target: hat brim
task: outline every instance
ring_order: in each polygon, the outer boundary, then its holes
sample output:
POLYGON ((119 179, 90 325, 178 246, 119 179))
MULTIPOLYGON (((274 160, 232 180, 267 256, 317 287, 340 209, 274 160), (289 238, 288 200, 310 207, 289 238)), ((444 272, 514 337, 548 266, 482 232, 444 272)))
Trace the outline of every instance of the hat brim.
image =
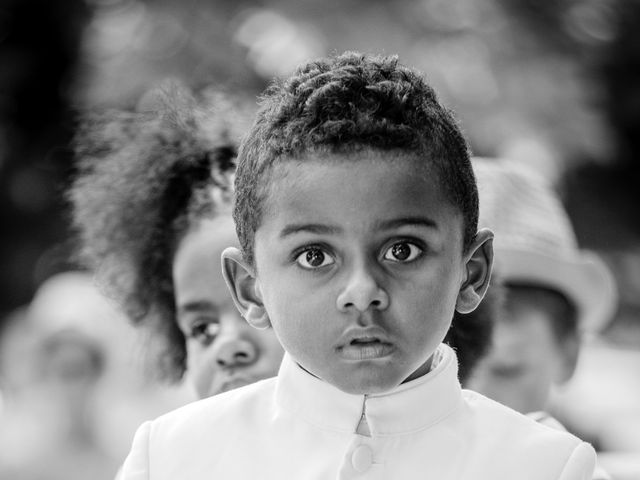
POLYGON ((597 332, 602 330, 610 321, 617 308, 617 290, 614 278, 602 260, 594 254, 585 251, 581 252, 579 257, 572 259, 553 257, 539 253, 524 250, 495 248, 495 271, 497 276, 505 282, 519 281, 525 283, 532 283, 555 288, 574 302, 578 311, 579 328, 586 332, 597 332))

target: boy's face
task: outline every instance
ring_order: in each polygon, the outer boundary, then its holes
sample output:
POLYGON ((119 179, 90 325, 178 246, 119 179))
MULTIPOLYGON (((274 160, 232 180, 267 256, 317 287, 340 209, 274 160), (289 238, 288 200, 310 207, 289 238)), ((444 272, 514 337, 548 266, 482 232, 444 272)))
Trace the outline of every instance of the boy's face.
POLYGON ((549 303, 556 300, 548 298, 544 301, 527 291, 506 287, 505 304, 494 327, 492 351, 479 365, 467 386, 522 413, 545 410, 552 386, 562 383, 570 377, 573 371, 575 358, 574 345, 569 341, 564 348, 555 337, 551 322, 557 321, 554 313, 559 310, 549 303))
POLYGON ((387 391, 428 371, 433 352, 443 339, 450 324, 460 289, 466 277, 462 232, 462 214, 443 196, 437 176, 422 173, 423 168, 412 158, 391 153, 366 151, 343 158, 308 158, 304 162, 286 161, 276 168, 264 207, 262 222, 255 235, 255 290, 281 343, 297 362, 310 373, 349 393, 373 393, 387 391))
POLYGON ((240 316, 224 283, 220 261, 221 252, 226 246, 238 244, 231 215, 203 221, 182 239, 174 257, 173 276, 178 324, 186 339, 187 355, 187 368, 186 375, 200 399, 265 378, 276 375, 283 355, 283 350, 272 330, 255 330, 240 316))

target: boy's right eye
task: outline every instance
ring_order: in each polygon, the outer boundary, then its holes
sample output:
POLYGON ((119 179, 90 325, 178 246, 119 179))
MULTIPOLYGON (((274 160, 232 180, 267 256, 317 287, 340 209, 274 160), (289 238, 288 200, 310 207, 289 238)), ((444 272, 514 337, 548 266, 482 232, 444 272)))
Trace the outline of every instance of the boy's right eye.
POLYGON ((335 261, 330 255, 321 249, 316 247, 307 248, 298 255, 295 260, 298 265, 305 269, 309 269, 310 270, 319 268, 333 264, 335 261))

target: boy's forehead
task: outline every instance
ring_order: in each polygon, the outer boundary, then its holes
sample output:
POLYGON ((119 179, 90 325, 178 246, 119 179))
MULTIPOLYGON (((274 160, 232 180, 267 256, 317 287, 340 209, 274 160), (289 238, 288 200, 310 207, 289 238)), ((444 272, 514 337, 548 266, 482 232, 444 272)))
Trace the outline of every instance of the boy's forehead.
POLYGON ((274 165, 262 199, 262 213, 269 215, 286 205, 294 205, 297 212, 305 211, 304 204, 316 212, 315 204, 333 205, 342 212, 346 209, 355 209, 364 214, 363 209, 378 208, 380 215, 391 216, 412 211, 416 214, 433 215, 443 223, 449 223, 449 217, 455 217, 454 223, 462 223, 461 212, 446 195, 436 171, 416 155, 393 151, 369 150, 351 153, 309 154, 299 158, 289 157, 274 165), (377 201, 380 196, 389 201, 383 205, 377 201))
POLYGON ((289 190, 298 189, 301 179, 313 182, 321 182, 337 169, 349 171, 349 165, 367 162, 375 162, 390 171, 397 169, 399 164, 405 166, 407 178, 428 178, 439 175, 436 169, 417 154, 394 150, 381 150, 370 148, 366 148, 351 152, 307 152, 301 155, 281 157, 273 164, 271 171, 265 179, 262 202, 268 204, 270 194, 276 189, 281 193, 289 190))
POLYGON ((303 166, 311 163, 316 166, 316 174, 321 174, 323 170, 329 170, 338 166, 342 167, 346 165, 370 161, 375 161, 388 164, 388 169, 397 168, 398 162, 405 162, 409 168, 407 175, 439 175, 438 171, 424 155, 417 153, 397 149, 391 150, 383 150, 367 147, 345 152, 311 151, 298 155, 281 157, 274 163, 273 172, 277 174, 270 180, 283 178, 300 170, 303 166))

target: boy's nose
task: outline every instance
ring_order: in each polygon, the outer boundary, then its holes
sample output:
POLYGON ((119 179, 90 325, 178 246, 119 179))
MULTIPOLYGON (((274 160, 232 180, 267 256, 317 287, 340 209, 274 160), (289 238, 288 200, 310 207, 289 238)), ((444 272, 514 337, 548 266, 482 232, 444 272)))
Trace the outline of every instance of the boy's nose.
POLYGON ((370 272, 363 268, 353 273, 344 289, 339 294, 337 300, 337 307, 339 311, 346 312, 351 309, 363 312, 371 308, 382 310, 386 309, 389 304, 389 298, 387 293, 379 284, 370 272))
POLYGON ((256 361, 258 357, 258 350, 253 342, 238 336, 220 339, 221 343, 216 354, 215 360, 220 367, 227 368, 250 365, 256 361))

